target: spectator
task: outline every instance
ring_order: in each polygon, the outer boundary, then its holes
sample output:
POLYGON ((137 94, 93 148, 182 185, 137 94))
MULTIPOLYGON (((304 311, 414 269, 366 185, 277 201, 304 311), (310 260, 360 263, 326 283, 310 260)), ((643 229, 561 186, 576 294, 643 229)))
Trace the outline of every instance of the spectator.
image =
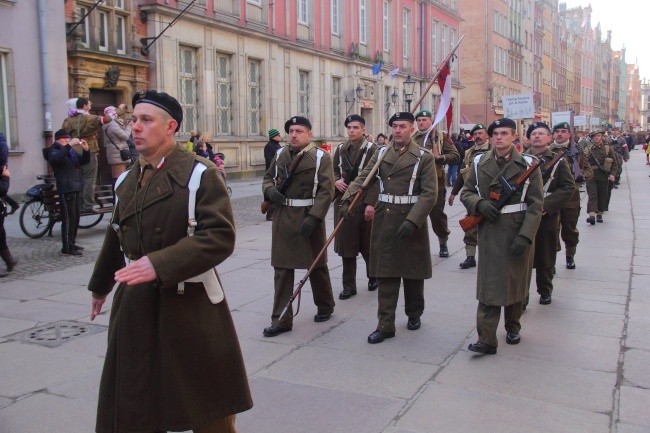
MULTIPOLYGON (((6 234, 4 226, 5 213, 3 209, 0 213, 0 255, 6 264, 7 273, 0 271, 0 277, 6 277, 14 268, 17 264, 17 260, 14 259, 6 243, 6 234)), ((6 164, 2 166, 2 173, 0 179, 0 196, 4 199, 7 195, 10 183, 10 174, 6 164)))
MULTIPOLYGON (((0 131, 0 167, 4 167, 8 165, 8 147, 5 136, 0 131)), ((9 195, 5 194, 2 199, 5 203, 10 205, 11 209, 9 212, 3 211, 10 215, 16 212, 19 208, 19 204, 10 197, 9 195)))
POLYGON ((208 156, 207 158, 212 161, 214 158, 213 147, 211 143, 211 134, 207 132, 203 132, 205 133, 202 133, 198 140, 199 144, 201 142, 205 143, 208 156))
POLYGON ((195 153, 199 156, 206 158, 210 158, 210 156, 207 149, 207 144, 201 141, 196 144, 195 149, 195 153))
MULTIPOLYGON (((266 170, 267 172, 278 151, 282 146, 280 144, 281 139, 280 132, 276 129, 270 129, 268 132, 269 140, 264 149, 264 154, 266 170)), ((273 215, 277 206, 273 202, 267 211, 266 216, 266 221, 273 221, 273 215)))
POLYGON ((386 141, 386 136, 382 133, 381 133, 377 135, 377 143, 375 143, 379 146, 383 146, 387 144, 386 141))
POLYGON ((110 106, 105 108, 104 113, 107 116, 116 118, 116 120, 102 126, 105 138, 104 143, 107 161, 111 168, 112 182, 114 186, 117 179, 126 169, 127 162, 130 162, 130 152, 128 140, 131 135, 131 127, 130 122, 126 122, 121 118, 117 118, 116 107, 110 106), (122 159, 122 151, 128 152, 129 160, 122 159))

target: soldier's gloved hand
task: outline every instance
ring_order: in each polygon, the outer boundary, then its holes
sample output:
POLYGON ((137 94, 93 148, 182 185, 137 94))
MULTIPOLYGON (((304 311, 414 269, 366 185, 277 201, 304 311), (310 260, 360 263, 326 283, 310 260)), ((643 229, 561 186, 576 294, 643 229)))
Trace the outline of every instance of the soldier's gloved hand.
POLYGON ((500 214, 499 210, 490 202, 487 200, 481 200, 477 205, 477 209, 489 222, 493 222, 497 220, 500 214))
POLYGON ((312 215, 308 215, 303 221, 298 232, 305 237, 309 237, 315 228, 321 221, 320 219, 312 215))
POLYGON ((439 157, 435 157, 435 163, 438 164, 444 164, 445 160, 444 156, 437 156, 439 157))
POLYGON ((397 238, 402 240, 406 239, 411 236, 416 229, 417 229, 416 225, 412 222, 408 220, 405 220, 400 226, 397 233, 397 238))
POLYGON ((514 240, 511 246, 511 253, 514 255, 519 255, 525 252, 527 248, 529 248, 532 242, 527 238, 519 234, 514 240))
POLYGON ((271 187, 266 190, 266 194, 269 199, 270 200, 274 203, 278 205, 284 205, 285 203, 286 198, 283 194, 278 191, 277 187, 271 187))
POLYGON ((341 205, 338 216, 339 216, 339 218, 346 220, 349 218, 348 211, 351 203, 346 201, 341 205))

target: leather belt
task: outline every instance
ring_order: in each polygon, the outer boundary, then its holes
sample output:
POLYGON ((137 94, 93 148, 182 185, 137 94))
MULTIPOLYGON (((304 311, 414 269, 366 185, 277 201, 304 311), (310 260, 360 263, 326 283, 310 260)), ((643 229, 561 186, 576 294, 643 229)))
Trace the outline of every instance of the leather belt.
POLYGON ((311 206, 315 203, 313 198, 309 199, 287 199, 289 198, 285 199, 285 204, 286 206, 295 207, 304 207, 311 206))
POLYGON ((508 205, 501 209, 501 214, 505 214, 512 213, 522 212, 527 210, 527 204, 525 203, 520 203, 516 204, 508 205))
POLYGON ((379 194, 378 201, 383 202, 397 204, 411 204, 415 203, 419 200, 419 196, 413 195, 397 196, 389 194, 379 194))

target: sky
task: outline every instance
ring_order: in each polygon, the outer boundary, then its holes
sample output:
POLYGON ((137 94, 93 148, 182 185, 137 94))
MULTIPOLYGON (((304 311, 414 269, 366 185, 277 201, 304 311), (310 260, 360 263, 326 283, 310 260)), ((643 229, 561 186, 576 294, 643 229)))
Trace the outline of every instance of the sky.
POLYGON ((646 78, 650 79, 650 51, 647 46, 648 36, 650 29, 650 0, 558 0, 567 4, 567 8, 581 6, 585 7, 591 4, 592 8, 592 28, 600 21, 602 33, 606 38, 607 30, 612 30, 612 49, 618 52, 624 44, 626 49, 626 63, 631 64, 638 62, 639 66, 641 79, 646 78))

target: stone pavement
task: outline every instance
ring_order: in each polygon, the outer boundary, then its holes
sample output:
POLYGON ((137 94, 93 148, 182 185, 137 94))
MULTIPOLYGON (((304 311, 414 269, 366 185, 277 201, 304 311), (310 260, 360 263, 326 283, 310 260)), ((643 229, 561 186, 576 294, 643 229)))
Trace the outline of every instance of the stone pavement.
MULTIPOLYGON (((546 432, 633 433, 650 432, 650 230, 649 177, 643 153, 634 150, 602 225, 587 226, 583 212, 579 224, 581 235, 575 270, 565 269, 563 252, 559 257, 552 305, 539 306, 533 282, 531 304, 522 319, 522 343, 516 346, 505 345, 505 330, 499 329, 500 344, 497 356, 477 356, 465 349, 475 339, 475 269, 461 271, 457 265, 465 258, 461 231, 457 222, 464 212, 460 203, 447 208, 452 232, 449 243, 451 258, 438 259, 435 239, 432 246, 434 277, 425 283, 426 308, 420 331, 406 331, 406 315, 397 311, 397 337, 378 345, 368 345, 365 338, 376 326, 376 293, 361 289, 356 297, 338 303, 330 322, 313 323, 315 310, 307 284, 300 314, 295 318, 293 331, 271 339, 262 337, 262 329, 269 324, 273 293, 273 273, 270 263, 270 226, 259 213, 259 179, 230 181, 238 230, 236 253, 219 267, 241 342, 255 405, 253 409, 236 418, 239 433, 315 433, 546 432)), ((81 230, 79 243, 87 248, 83 259, 59 256, 58 227, 53 238, 30 240, 21 234, 15 215, 5 221, 11 246, 22 262, 9 278, 0 281, 0 433, 77 433, 94 431, 97 388, 103 360, 108 316, 104 313, 89 327, 90 297, 85 287, 103 238, 104 222, 94 229, 81 230)), ((340 260, 330 251, 330 268, 336 294, 341 291, 340 260)), ((365 278, 359 274, 359 288, 365 287, 365 278)))

